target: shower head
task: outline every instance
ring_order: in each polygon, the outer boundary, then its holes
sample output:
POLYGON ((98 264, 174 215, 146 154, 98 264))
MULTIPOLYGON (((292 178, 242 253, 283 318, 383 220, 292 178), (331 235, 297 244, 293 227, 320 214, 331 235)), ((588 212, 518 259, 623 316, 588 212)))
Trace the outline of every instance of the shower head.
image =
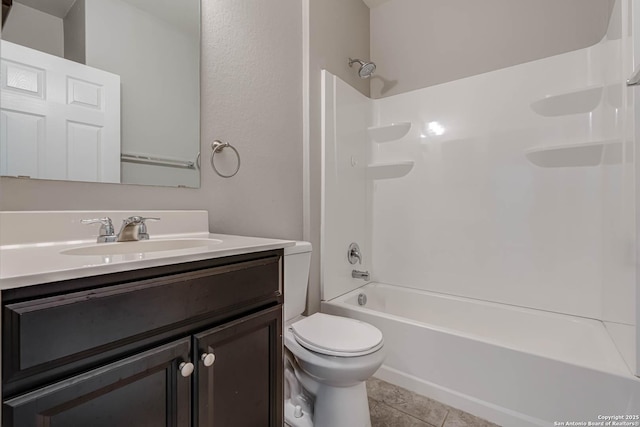
POLYGON ((375 63, 371 62, 366 62, 359 59, 353 59, 349 58, 349 66, 352 67, 354 63, 360 63, 360 68, 358 72, 359 77, 365 79, 370 77, 375 71, 376 67, 375 63))

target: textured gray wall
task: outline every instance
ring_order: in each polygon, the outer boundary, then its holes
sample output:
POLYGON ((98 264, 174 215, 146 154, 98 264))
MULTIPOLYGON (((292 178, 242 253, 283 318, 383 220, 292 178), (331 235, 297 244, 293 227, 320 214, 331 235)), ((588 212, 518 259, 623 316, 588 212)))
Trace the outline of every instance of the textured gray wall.
POLYGON ((371 95, 375 98, 406 92, 590 46, 601 40, 606 32, 614 0, 391 0, 371 9, 371 56, 378 66, 376 77, 371 80, 371 95))
MULTIPOLYGON (((207 0, 202 3, 203 10, 201 146, 203 155, 201 189, 187 189, 47 181, 0 178, 0 210, 147 209, 205 209, 209 211, 211 230, 216 232, 296 239, 302 238, 302 47, 301 4, 294 0, 276 0, 268 2, 257 0, 207 0), (242 155, 242 170, 233 179, 222 179, 215 175, 209 166, 210 144, 213 139, 222 139, 235 145, 242 155)), ((222 168, 225 160, 226 154, 220 158, 222 168)))

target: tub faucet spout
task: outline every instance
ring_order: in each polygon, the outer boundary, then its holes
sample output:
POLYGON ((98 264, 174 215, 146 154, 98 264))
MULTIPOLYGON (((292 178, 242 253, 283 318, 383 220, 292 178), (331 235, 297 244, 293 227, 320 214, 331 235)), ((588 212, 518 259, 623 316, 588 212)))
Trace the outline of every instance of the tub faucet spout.
POLYGON ((366 281, 368 281, 370 277, 369 272, 367 271, 352 270, 352 277, 356 279, 362 279, 366 281))

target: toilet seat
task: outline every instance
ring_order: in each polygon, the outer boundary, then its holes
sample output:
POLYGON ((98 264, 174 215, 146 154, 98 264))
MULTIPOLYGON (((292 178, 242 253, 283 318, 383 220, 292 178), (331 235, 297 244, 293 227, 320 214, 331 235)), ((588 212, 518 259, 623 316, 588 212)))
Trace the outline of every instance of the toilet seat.
POLYGON ((383 345, 382 332, 372 325, 353 319, 321 313, 317 313, 293 323, 290 327, 295 339, 300 345, 309 350, 324 355, 344 357, 355 357, 370 354, 380 349, 383 345))

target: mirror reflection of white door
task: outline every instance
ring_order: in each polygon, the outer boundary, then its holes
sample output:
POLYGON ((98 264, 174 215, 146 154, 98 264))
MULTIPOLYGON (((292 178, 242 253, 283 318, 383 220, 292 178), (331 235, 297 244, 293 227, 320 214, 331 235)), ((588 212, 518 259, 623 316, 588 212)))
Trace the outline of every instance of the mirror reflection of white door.
POLYGON ((1 41, 0 52, 1 56, 0 139, 0 175, 38 178, 101 182, 120 182, 120 76, 5 41, 1 41))

